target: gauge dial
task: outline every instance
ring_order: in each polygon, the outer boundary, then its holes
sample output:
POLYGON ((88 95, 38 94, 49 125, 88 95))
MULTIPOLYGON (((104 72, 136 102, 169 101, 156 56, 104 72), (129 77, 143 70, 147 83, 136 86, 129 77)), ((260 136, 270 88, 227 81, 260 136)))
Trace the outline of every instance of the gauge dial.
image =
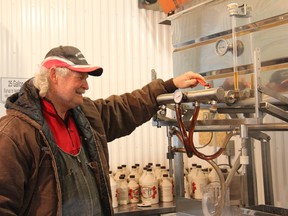
POLYGON ((174 95, 174 102, 177 103, 181 103, 181 102, 183 98, 183 92, 179 89, 177 89, 174 93, 173 97, 174 95))
POLYGON ((221 39, 217 41, 216 44, 216 53, 221 56, 225 55, 228 52, 229 48, 229 44, 225 39, 221 39))

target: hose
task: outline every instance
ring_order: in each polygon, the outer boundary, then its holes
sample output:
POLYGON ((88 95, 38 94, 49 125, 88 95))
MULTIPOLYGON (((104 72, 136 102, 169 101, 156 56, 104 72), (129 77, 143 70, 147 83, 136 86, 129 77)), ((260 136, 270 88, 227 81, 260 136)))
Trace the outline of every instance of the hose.
POLYGON ((221 190, 220 195, 217 200, 218 201, 216 205, 215 206, 215 210, 212 214, 208 209, 208 197, 203 197, 202 204, 203 212, 205 216, 221 216, 225 205, 227 188, 228 188, 225 182, 224 176, 220 169, 214 161, 210 160, 206 161, 214 168, 219 178, 221 190))
POLYGON ((224 144, 224 147, 220 148, 217 152, 211 155, 206 155, 198 151, 194 144, 193 140, 193 136, 195 128, 199 113, 200 107, 198 103, 195 103, 195 108, 194 113, 192 117, 192 119, 190 123, 189 136, 187 134, 185 126, 182 117, 182 111, 180 105, 181 104, 175 104, 175 108, 177 121, 179 126, 180 132, 178 131, 175 133, 179 140, 183 143, 186 150, 186 153, 188 157, 192 157, 194 153, 197 157, 198 157, 204 160, 212 160, 220 156, 224 151, 228 142, 232 136, 234 134, 231 132, 226 136, 224 144))
POLYGON ((189 136, 188 138, 186 130, 182 117, 182 113, 181 109, 180 104, 176 104, 175 107, 176 112, 176 116, 179 126, 179 128, 181 132, 181 136, 180 137, 178 132, 177 135, 178 138, 181 137, 180 142, 181 140, 186 150, 186 153, 189 158, 193 156, 193 152, 191 143, 189 141, 189 136))

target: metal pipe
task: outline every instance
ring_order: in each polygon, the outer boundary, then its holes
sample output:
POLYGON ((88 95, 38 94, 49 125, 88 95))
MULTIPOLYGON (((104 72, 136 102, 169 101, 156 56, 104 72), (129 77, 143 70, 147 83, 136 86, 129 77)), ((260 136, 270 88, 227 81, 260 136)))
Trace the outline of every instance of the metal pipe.
POLYGON ((169 177, 172 177, 173 176, 172 167, 173 169, 173 164, 172 160, 173 158, 173 154, 174 154, 172 150, 172 136, 173 132, 172 132, 173 130, 171 126, 170 127, 166 127, 166 129, 168 140, 168 151, 167 156, 169 157, 167 157, 169 160, 169 177))
MULTIPOLYGON (((263 124, 247 124, 248 130, 251 131, 287 131, 288 129, 288 124, 286 123, 267 123, 263 124)), ((195 132, 207 132, 216 131, 214 132, 221 131, 225 131, 240 130, 240 126, 238 125, 229 125, 230 123, 228 119, 227 124, 228 125, 217 125, 217 122, 215 122, 215 125, 199 125, 195 127, 195 132)))
POLYGON ((251 131, 287 131, 288 129, 288 124, 286 123, 267 123, 263 124, 257 125, 252 124, 250 125, 246 125, 248 126, 248 130, 251 131))
POLYGON ((274 205, 274 200, 273 185, 272 168, 271 163, 270 146, 270 142, 265 140, 262 140, 261 142, 261 146, 262 162, 263 176, 266 176, 263 179, 264 194, 265 202, 266 205, 274 205))
MULTIPOLYGON (((240 130, 240 126, 233 123, 231 124, 230 120, 227 120, 227 125, 217 125, 217 121, 213 122, 214 123, 213 125, 209 124, 205 125, 196 125, 194 132, 210 132, 212 131, 215 132, 227 131, 240 130)), ((266 123, 264 124, 247 124, 248 130, 251 131, 288 131, 288 124, 286 123, 266 123)), ((178 126, 178 124, 176 120, 172 120, 170 121, 162 121, 158 122, 159 127, 160 126, 178 126)), ((240 122, 240 124, 246 123, 244 122, 240 122)), ((197 121, 198 124, 201 121, 197 121)), ((186 126, 186 121, 185 124, 186 126)))
POLYGON ((246 172, 246 165, 250 164, 249 163, 249 158, 247 154, 247 146, 246 142, 248 138, 248 129, 247 125, 242 125, 244 124, 240 125, 240 129, 241 145, 241 151, 240 162, 243 166, 243 170, 242 168, 244 175, 246 172))
MULTIPOLYGON (((220 102, 224 102, 225 94, 225 92, 223 88, 219 87, 220 88, 211 88, 207 89, 199 90, 184 92, 182 93, 185 95, 185 99, 183 102, 183 103, 188 102, 196 102, 196 101, 200 103, 208 103, 212 101, 220 102)), ((174 100, 174 94, 172 93, 168 93, 170 94, 162 94, 157 97, 157 101, 159 105, 167 104, 171 104, 175 103, 174 100)))
POLYGON ((261 70, 261 62, 260 49, 258 48, 257 47, 254 51, 254 85, 255 103, 255 116, 256 120, 258 120, 263 119, 263 115, 260 111, 259 109, 260 105, 260 102, 262 102, 262 93, 257 89, 262 85, 261 82, 261 78, 260 74, 261 70))

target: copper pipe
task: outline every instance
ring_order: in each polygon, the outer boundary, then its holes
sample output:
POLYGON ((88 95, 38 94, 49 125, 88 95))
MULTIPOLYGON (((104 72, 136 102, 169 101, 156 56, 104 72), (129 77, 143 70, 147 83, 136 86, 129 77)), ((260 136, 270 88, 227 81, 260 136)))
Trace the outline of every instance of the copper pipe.
POLYGON ((192 150, 191 146, 189 142, 189 137, 187 135, 186 129, 184 123, 182 119, 182 113, 181 109, 180 104, 177 104, 175 105, 177 121, 179 125, 179 128, 181 132, 182 142, 183 143, 186 150, 186 153, 189 158, 193 156, 192 150))
POLYGON ((189 142, 192 143, 193 143, 193 137, 194 131, 198 117, 200 109, 200 107, 198 103, 196 103, 195 106, 195 108, 192 118, 190 125, 189 134, 189 142))
POLYGON ((186 149, 184 148, 173 148, 172 151, 175 152, 186 153, 186 149))
MULTIPOLYGON (((200 106, 196 104, 195 109, 190 125, 189 133, 189 137, 188 138, 186 130, 182 117, 182 112, 179 104, 176 104, 176 114, 177 120, 181 134, 181 136, 177 133, 176 132, 177 138, 182 137, 183 138, 179 140, 183 143, 186 150, 186 153, 188 157, 192 157, 193 153, 198 157, 204 160, 212 160, 218 157, 224 152, 225 148, 221 148, 215 153, 211 155, 206 155, 198 151, 195 146, 193 141, 193 137, 194 131, 200 108, 200 106)), ((231 132, 230 136, 225 137, 230 139, 232 135, 232 133, 231 132)), ((226 146, 227 142, 225 145, 226 146)))
POLYGON ((180 131, 175 130, 174 132, 177 137, 180 141, 180 142, 184 144, 182 137, 182 135, 180 131))

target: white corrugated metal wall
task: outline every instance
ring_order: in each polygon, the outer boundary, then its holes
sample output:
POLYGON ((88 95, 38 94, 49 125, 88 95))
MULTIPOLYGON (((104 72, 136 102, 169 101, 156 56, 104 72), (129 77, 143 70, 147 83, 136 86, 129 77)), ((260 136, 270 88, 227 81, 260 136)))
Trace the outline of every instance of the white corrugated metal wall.
MULTIPOLYGON (((99 78, 89 78, 90 89, 87 95, 93 98, 106 97, 112 94, 120 94, 143 86, 151 80, 151 69, 155 69, 159 77, 166 79, 172 77, 172 55, 170 27, 158 24, 166 15, 158 11, 138 9, 138 0, 84 0, 80 1, 74 0, 0 0, 0 77, 15 77, 28 78, 34 75, 40 63, 50 48, 60 45, 73 45, 78 47, 84 54, 89 63, 98 64, 104 68, 103 76, 99 78)), ((166 133, 164 128, 159 129, 152 127, 150 121, 139 128, 129 136, 117 140, 109 144, 111 169, 115 170, 117 165, 126 164, 130 166, 135 163, 145 164, 149 162, 166 164, 166 133)), ((1 116, 5 114, 3 102, 0 111, 1 116)))

